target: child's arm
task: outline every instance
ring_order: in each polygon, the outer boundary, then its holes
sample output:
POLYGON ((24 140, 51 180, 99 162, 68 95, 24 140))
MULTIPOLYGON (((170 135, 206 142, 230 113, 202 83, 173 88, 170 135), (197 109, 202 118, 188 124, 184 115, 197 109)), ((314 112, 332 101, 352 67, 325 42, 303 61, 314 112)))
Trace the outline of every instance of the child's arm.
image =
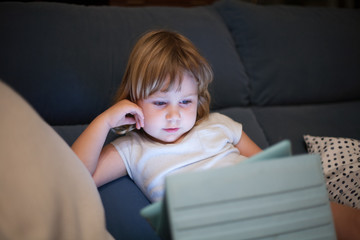
POLYGON ((243 130, 242 135, 240 141, 235 145, 238 149, 239 150, 241 155, 248 157, 250 157, 262 151, 247 135, 243 130))
POLYGON ((112 145, 108 145, 103 148, 109 130, 114 127, 130 124, 136 124, 136 128, 140 129, 144 124, 144 117, 141 108, 135 104, 127 100, 123 100, 108 109, 93 120, 85 130, 72 145, 72 149, 88 169, 92 175, 97 186, 99 186, 126 174, 126 170, 123 162, 120 156, 112 145), (128 117, 130 113, 134 117, 128 117))

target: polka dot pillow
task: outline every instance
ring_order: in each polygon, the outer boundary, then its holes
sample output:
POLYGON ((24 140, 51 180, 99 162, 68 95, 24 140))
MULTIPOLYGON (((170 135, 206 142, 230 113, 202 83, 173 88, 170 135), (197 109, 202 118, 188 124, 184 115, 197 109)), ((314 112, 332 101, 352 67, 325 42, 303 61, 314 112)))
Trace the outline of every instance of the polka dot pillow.
POLYGON ((330 200, 349 206, 356 208, 360 208, 360 175, 359 177, 360 169, 360 141, 354 139, 344 138, 324 137, 320 137, 305 135, 304 138, 309 153, 316 153, 320 154, 328 191, 330 200))

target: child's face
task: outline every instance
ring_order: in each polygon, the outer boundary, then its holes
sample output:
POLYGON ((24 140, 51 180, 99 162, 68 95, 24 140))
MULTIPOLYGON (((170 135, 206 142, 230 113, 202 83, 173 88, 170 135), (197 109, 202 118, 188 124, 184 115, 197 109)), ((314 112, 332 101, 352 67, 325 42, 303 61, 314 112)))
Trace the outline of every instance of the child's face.
POLYGON ((196 121, 198 100, 198 89, 196 81, 191 75, 184 73, 180 89, 177 84, 166 92, 164 91, 160 91, 156 92, 145 99, 140 100, 137 104, 141 107, 144 114, 144 125, 143 130, 151 137, 155 140, 162 143, 174 143, 180 139, 193 127, 196 121))

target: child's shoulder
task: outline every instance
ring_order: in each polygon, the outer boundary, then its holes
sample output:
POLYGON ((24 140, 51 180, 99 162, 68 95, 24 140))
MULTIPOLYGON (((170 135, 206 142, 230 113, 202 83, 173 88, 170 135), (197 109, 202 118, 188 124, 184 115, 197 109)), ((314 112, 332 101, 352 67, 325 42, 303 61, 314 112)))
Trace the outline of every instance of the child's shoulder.
POLYGON ((227 141, 232 143, 234 142, 238 142, 242 133, 242 124, 235 121, 229 117, 221 113, 215 112, 211 113, 207 119, 194 128, 194 132, 201 137, 206 137, 200 140, 206 140, 206 142, 216 141, 220 139, 221 141, 225 139, 227 141))
POLYGON ((211 113, 210 113, 209 117, 205 120, 200 123, 197 127, 197 130, 207 129, 211 129, 215 128, 216 129, 221 128, 221 129, 225 128, 230 129, 237 129, 242 128, 242 124, 225 115, 221 113, 215 112, 211 113))
POLYGON ((210 113, 208 120, 209 122, 213 123, 232 122, 236 122, 233 119, 228 116, 218 112, 214 112, 210 113))

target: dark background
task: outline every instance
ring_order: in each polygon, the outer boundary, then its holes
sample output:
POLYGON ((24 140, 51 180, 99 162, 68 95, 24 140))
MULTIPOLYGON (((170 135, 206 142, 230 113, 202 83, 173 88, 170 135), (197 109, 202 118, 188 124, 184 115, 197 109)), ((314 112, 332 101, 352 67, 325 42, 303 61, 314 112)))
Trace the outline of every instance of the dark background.
MULTIPOLYGON (((37 0, 35 1, 50 2, 58 2, 75 4, 88 5, 99 5, 122 6, 181 6, 186 7, 206 5, 211 4, 218 0, 44 0, 37 0)), ((356 0, 242 0, 244 1, 262 5, 281 4, 289 5, 321 7, 350 8, 360 8, 360 1, 356 0)), ((23 0, 22 2, 33 2, 33 0, 23 0)), ((7 0, 0 0, 1 3, 7 0)))

